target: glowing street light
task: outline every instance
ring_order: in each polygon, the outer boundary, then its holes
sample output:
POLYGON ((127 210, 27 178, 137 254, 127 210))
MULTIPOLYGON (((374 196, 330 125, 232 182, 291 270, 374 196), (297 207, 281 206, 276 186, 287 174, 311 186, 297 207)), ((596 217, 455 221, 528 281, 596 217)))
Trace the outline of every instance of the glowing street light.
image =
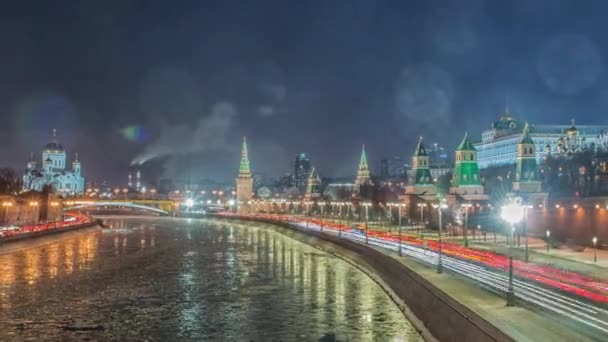
POLYGON ((421 225, 420 236, 421 240, 425 239, 424 238, 424 209, 426 205, 426 203, 417 203, 417 207, 420 208, 420 227, 421 225))
POLYGON ((515 297, 514 298, 513 279, 513 254, 512 250, 513 246, 513 234, 515 225, 523 219, 524 215, 524 209, 521 204, 522 200, 519 196, 510 203, 502 207, 501 216, 502 219, 509 223, 511 228, 509 248, 509 280, 507 296, 507 306, 513 306, 515 297))
POLYGON ((464 212, 464 221, 463 228, 464 246, 467 247, 469 246, 467 231, 468 229, 468 216, 469 208, 473 207, 473 205, 469 203, 465 203, 461 205, 462 209, 464 212))
POLYGON ((547 252, 551 251, 550 250, 550 234, 551 234, 550 230, 548 230, 546 231, 547 245, 547 252))
POLYGON ((441 198, 439 202, 439 204, 432 204, 434 205, 432 206, 438 210, 439 226, 439 233, 438 240, 439 244, 438 249, 438 256, 437 273, 442 273, 443 269, 442 264, 442 215, 443 209, 447 209, 447 201, 445 198, 441 198))
POLYGON ((187 200, 186 198, 185 205, 189 208, 191 208, 194 204, 194 200, 190 198, 188 198, 187 200))
POLYGON ((594 236, 592 239, 593 246, 594 258, 594 263, 597 263, 597 252, 596 254, 597 249, 597 247, 596 249, 598 238, 594 236))
POLYGON ((365 241, 367 245, 368 243, 368 207, 372 205, 371 204, 370 202, 365 202, 361 204, 364 206, 365 210, 365 241))

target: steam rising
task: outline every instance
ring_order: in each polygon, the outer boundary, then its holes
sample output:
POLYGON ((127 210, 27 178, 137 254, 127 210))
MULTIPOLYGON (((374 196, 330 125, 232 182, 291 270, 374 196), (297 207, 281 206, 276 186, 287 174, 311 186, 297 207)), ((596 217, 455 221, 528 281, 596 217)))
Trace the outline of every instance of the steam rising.
POLYGON ((195 127, 185 124, 169 126, 162 131, 159 136, 152 144, 148 145, 142 153, 137 156, 131 161, 131 165, 140 165, 152 160, 160 157, 181 155, 212 150, 218 150, 227 148, 227 135, 231 127, 234 118, 237 114, 237 110, 233 104, 225 102, 215 104, 212 108, 211 114, 200 119, 195 127))

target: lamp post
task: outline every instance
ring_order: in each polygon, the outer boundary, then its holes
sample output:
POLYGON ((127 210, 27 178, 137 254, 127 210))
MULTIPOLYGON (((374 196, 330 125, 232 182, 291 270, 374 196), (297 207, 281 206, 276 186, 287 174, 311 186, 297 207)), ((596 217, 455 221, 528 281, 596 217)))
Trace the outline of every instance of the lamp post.
POLYGON ((441 198, 443 199, 440 199, 439 204, 433 206, 438 210, 439 227, 438 244, 438 256, 437 273, 442 273, 443 269, 442 264, 442 213, 443 209, 447 208, 447 202, 445 198, 441 198))
POLYGON ((550 250, 550 231, 548 230, 546 231, 547 245, 547 252, 551 251, 550 250))
POLYGON ((521 198, 516 198, 510 203, 502 207, 501 218, 506 221, 510 224, 511 232, 510 231, 511 237, 509 245, 509 279, 507 297, 507 306, 513 306, 515 298, 514 294, 513 283, 513 235, 515 224, 519 222, 523 219, 524 214, 524 210, 521 204, 521 198))
POLYGON ((471 206, 472 208, 472 204, 468 203, 462 204, 462 206, 464 210, 464 216, 465 214, 464 221, 463 230, 464 246, 467 247, 469 246, 467 233, 468 225, 468 210, 471 206))
POLYGON ((322 233, 323 229, 324 211, 325 204, 326 203, 321 201, 320 212, 320 230, 322 233))
POLYGON ((524 228, 525 248, 525 262, 528 263, 529 261, 529 252, 528 245, 527 226, 527 213, 528 209, 533 207, 524 204, 523 209, 523 220, 524 228))
POLYGON ((399 250, 398 252, 399 256, 402 256, 402 206, 404 206, 404 204, 402 203, 398 203, 398 244, 399 250))
POLYGON ((424 237, 424 210, 425 204, 421 203, 417 203, 417 205, 420 209, 420 238, 423 239, 424 237))
POLYGON ((597 263, 597 252, 596 254, 597 249, 597 247, 596 249, 598 238, 594 236, 592 239, 593 246, 594 258, 594 263, 597 263))
POLYGON ((342 202, 338 202, 337 204, 339 213, 338 216, 339 216, 338 221, 338 236, 341 237, 342 227, 342 206, 345 204, 342 202))
POLYGON ((368 207, 372 204, 368 202, 364 202, 363 205, 365 209, 365 241, 367 245, 368 243, 368 207))

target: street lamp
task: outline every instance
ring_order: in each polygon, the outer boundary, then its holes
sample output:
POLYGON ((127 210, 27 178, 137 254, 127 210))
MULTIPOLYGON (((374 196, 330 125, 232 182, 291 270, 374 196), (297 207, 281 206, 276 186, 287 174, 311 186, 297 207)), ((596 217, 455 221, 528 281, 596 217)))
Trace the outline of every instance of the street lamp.
POLYGON ((467 247, 469 246, 467 233, 468 225, 468 210, 471 206, 472 208, 472 204, 468 203, 466 203, 461 205, 464 210, 465 217, 464 218, 463 232, 464 242, 464 246, 467 247))
POLYGON ((402 207, 405 205, 402 203, 394 203, 396 204, 391 203, 390 206, 396 206, 398 210, 398 252, 399 256, 402 256, 402 207))
POLYGON ((547 243, 547 252, 551 251, 550 250, 550 231, 548 230, 546 231, 547 243))
POLYGON ((437 273, 442 273, 442 238, 442 215, 443 209, 447 208, 447 200, 444 198, 442 198, 437 205, 433 205, 438 211, 439 224, 438 247, 438 256, 437 273))
POLYGON ((524 213, 523 207, 521 204, 521 198, 518 197, 508 204, 502 207, 501 218, 506 221, 510 224, 511 231, 511 235, 509 247, 509 280, 507 296, 507 306, 513 306, 515 297, 514 298, 513 279, 513 235, 515 224, 519 222, 523 219, 524 213))
POLYGON ((592 239, 594 255, 594 263, 597 263, 597 252, 596 254, 597 249, 597 247, 596 249, 598 238, 594 236, 592 239))
POLYGON ((365 241, 367 245, 368 243, 368 207, 372 205, 371 204, 370 202, 364 202, 363 205, 365 209, 365 241))
POLYGON ((421 240, 425 239, 424 238, 424 208, 426 205, 426 203, 417 203, 417 207, 421 208, 420 209, 420 228, 421 233, 420 236, 421 240))

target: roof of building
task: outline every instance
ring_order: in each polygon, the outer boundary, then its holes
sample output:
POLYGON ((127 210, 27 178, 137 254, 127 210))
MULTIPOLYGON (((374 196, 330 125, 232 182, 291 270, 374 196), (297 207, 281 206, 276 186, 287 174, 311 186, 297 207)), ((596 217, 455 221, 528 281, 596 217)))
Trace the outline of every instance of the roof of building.
POLYGON ((428 155, 427 151, 422 142, 424 138, 420 137, 417 145, 415 151, 414 156, 417 157, 424 156, 428 156, 428 155))
POLYGON ((46 144, 44 148, 45 151, 65 151, 64 147, 59 143, 57 142, 51 142, 47 144, 46 144))
POLYGON ((468 132, 466 132, 464 137, 457 149, 457 151, 474 151, 476 150, 474 146, 471 142, 468 136, 468 132))
POLYGON ((534 144, 534 143, 530 135, 530 131, 528 123, 526 123, 524 127, 524 129, 522 133, 522 137, 520 141, 520 144, 534 144))
POLYGON ((360 159, 359 166, 359 170, 366 170, 368 169, 368 165, 365 148, 365 145, 362 145, 362 149, 360 159))

